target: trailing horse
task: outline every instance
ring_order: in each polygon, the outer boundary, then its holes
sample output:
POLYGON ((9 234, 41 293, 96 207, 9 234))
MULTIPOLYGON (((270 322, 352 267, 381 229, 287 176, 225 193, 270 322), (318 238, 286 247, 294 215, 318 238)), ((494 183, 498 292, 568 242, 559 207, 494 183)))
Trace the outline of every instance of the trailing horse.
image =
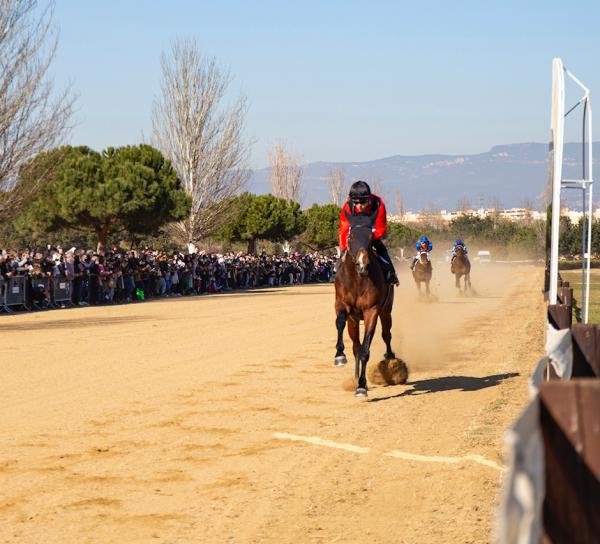
POLYGON ((455 250, 455 254, 451 263, 451 273, 455 275, 455 285, 457 289, 461 290, 460 280, 463 275, 464 277, 464 287, 465 293, 471 286, 470 276, 471 266, 470 262, 464 253, 464 249, 462 245, 458 245, 455 250))
POLYGON ((421 293, 421 283, 424 282, 426 289, 426 293, 429 297, 430 293, 429 283, 432 277, 432 266, 429 257, 428 252, 421 249, 418 259, 413 268, 412 273, 420 295, 421 293))
POLYGON ((343 334, 346 324, 353 343, 353 352, 355 359, 355 377, 359 382, 354 396, 367 397, 366 369, 370 354, 370 346, 376 329, 377 319, 381 319, 382 337, 386 345, 385 362, 396 360, 391 345, 392 310, 394 294, 393 286, 387 284, 378 258, 372 250, 372 232, 370 224, 352 226, 348 239, 348 250, 342 259, 335 278, 335 301, 336 325, 338 333, 334 366, 346 365, 347 361, 344 351, 343 334), (361 344, 359 325, 360 320, 364 320, 364 337, 361 344))

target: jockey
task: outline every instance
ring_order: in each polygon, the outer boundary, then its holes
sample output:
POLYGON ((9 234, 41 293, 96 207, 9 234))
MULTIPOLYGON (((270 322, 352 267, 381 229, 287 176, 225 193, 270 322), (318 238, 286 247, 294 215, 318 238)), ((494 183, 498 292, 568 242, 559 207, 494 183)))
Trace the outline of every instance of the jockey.
POLYGON ((461 239, 457 239, 454 244, 451 252, 452 256, 451 262, 453 261, 456 256, 456 251, 459 246, 461 246, 463 250, 463 254, 468 261, 468 250, 466 245, 461 239))
POLYGON ((428 238, 425 234, 416 242, 416 247, 417 253, 413 260, 411 267, 413 270, 419 258, 421 252, 425 250, 428 254, 433 248, 432 242, 428 238))
POLYGON ((339 224, 339 246, 342 253, 348 249, 348 239, 352 218, 358 216, 370 218, 373 235, 373 246, 376 251, 388 282, 395 285, 400 285, 391 259, 382 239, 386 233, 387 223, 386 210, 383 200, 379 196, 372 194, 369 185, 363 181, 356 181, 350 188, 348 199, 342 208, 339 224))

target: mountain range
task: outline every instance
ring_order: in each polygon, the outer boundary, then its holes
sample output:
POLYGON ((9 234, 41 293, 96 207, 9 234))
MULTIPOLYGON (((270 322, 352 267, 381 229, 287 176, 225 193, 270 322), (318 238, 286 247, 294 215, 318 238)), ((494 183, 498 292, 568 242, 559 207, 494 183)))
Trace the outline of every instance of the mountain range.
MULTIPOLYGON (((437 209, 457 210, 460 200, 468 199, 472 207, 488 206, 493 202, 504 208, 518 207, 529 201, 535 209, 541 209, 548 178, 548 144, 534 143, 522 143, 495 146, 485 153, 454 155, 432 154, 411 156, 399 155, 363 162, 316 162, 305 164, 302 191, 302 204, 305 208, 313 203, 326 203, 330 201, 327 176, 334 167, 344 170, 346 191, 352 181, 362 179, 378 187, 390 210, 394 212, 397 195, 401 195, 406 210, 437 209)), ((564 147, 563 178, 572 179, 580 178, 582 168, 581 143, 567 143, 564 147)), ((271 192, 270 167, 253 171, 248 190, 260 194, 271 192)), ((569 191, 567 204, 580 205, 581 191, 569 191)), ((594 165, 600 160, 600 142, 594 142, 594 165)))

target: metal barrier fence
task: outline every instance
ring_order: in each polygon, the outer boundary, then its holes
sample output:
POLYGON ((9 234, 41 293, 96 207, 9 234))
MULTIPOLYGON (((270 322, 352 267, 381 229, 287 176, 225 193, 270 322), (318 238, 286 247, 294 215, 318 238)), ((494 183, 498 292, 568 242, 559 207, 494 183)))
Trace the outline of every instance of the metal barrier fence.
POLYGON ((52 281, 52 301, 54 305, 64 306, 64 305, 73 305, 72 297, 73 293, 73 283, 65 277, 54 277, 52 281))
POLYGON ((15 309, 31 310, 35 309, 39 310, 73 305, 73 282, 63 276, 49 277, 32 277, 24 275, 22 276, 14 276, 5 280, 0 283, 0 312, 14 313, 15 309))
POLYGON ((4 293, 0 310, 5 310, 8 314, 13 312, 12 308, 17 307, 21 307, 27 310, 31 309, 29 305, 28 297, 29 293, 29 278, 25 276, 16 276, 8 279, 4 285, 4 293))
POLYGON ((50 292, 51 278, 44 276, 42 277, 32 277, 30 283, 30 291, 31 305, 37 310, 52 308, 52 304, 50 292))
MULTIPOLYGON (((40 310, 78 305, 78 306, 128 303, 133 301, 175 296, 197 295, 265 286, 273 287, 282 284, 292 284, 292 279, 285 275, 277 276, 276 281, 267 281, 263 276, 260 282, 258 276, 248 275, 247 270, 233 275, 223 276, 218 284, 214 277, 206 275, 192 276, 191 272, 180 273, 179 281, 175 282, 173 278, 156 277, 151 275, 125 273, 117 278, 107 278, 94 274, 77 277, 71 281, 65 276, 40 276, 19 275, 8 278, 0 277, 0 312, 14 313, 15 310, 40 310)), ((296 278, 295 282, 308 283, 332 281, 332 270, 324 269, 315 269, 307 274, 307 282, 303 274, 301 279, 296 278)))

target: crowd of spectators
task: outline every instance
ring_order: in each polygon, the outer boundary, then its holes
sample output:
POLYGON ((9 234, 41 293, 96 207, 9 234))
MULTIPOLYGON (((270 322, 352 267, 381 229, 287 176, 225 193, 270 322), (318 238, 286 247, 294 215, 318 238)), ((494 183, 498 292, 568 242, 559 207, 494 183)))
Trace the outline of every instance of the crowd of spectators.
POLYGON ((66 251, 49 245, 45 250, 28 250, 17 252, 0 251, 0 296, 11 277, 22 275, 31 277, 31 298, 37 306, 50 305, 51 294, 43 281, 33 281, 39 279, 60 277, 66 279, 72 286, 72 303, 77 305, 122 303, 144 300, 148 298, 208 294, 238 289, 297 285, 316 282, 331 282, 334 274, 334 258, 320 253, 283 255, 269 255, 263 251, 259 256, 240 253, 209 254, 202 252, 189 255, 178 252, 157 251, 146 248, 142 251, 124 251, 114 248, 103 255, 90 251, 71 249, 66 251))

